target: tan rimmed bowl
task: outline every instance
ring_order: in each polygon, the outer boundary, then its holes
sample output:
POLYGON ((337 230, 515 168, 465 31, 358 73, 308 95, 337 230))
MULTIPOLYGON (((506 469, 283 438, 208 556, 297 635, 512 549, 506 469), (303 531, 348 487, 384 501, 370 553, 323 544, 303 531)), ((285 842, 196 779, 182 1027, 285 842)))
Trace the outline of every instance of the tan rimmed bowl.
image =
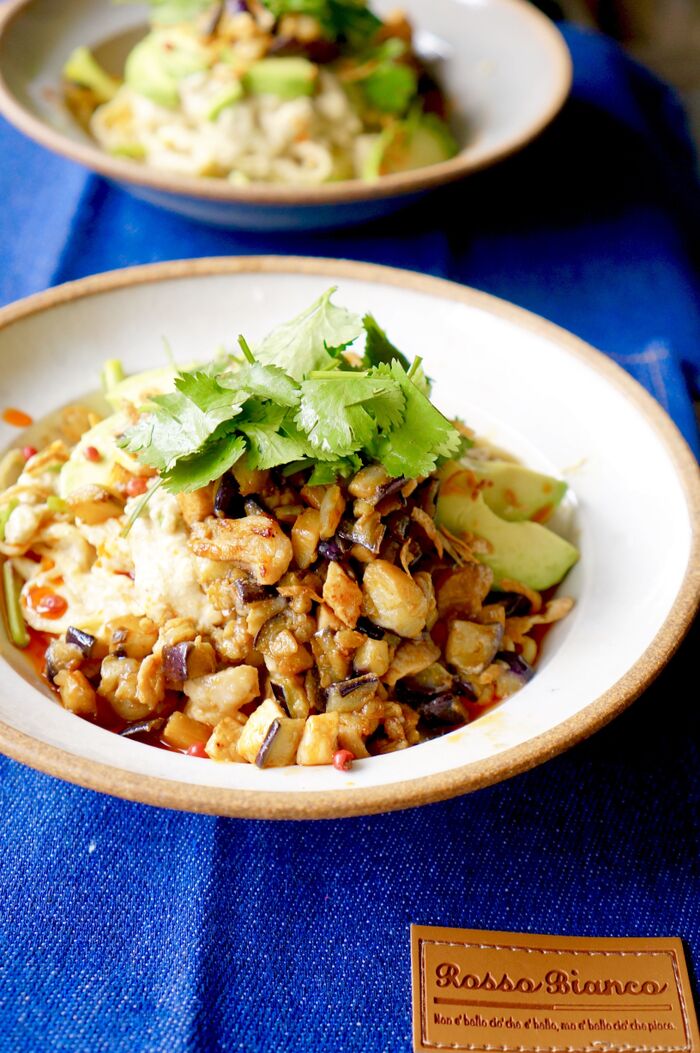
MULTIPOLYGON (((333 283, 339 286, 337 301, 359 312, 371 311, 407 355, 423 354, 437 404, 533 466, 565 475, 572 487, 557 527, 580 544, 581 559, 559 590, 576 598, 575 611, 550 632, 535 678, 524 689, 468 727, 405 751, 356 763, 347 775, 325 767, 266 770, 243 764, 221 765, 176 754, 117 737, 64 711, 18 651, 0 639, 0 750, 26 764, 93 789, 151 804, 234 816, 314 818, 370 813, 413 806, 471 791, 537 765, 592 733, 624 709, 646 687, 677 648, 697 605, 700 576, 700 483, 694 458, 671 421, 653 399, 615 364, 570 334, 528 313, 482 293, 416 273, 341 261, 262 257, 175 262, 118 271, 66 285, 12 305, 0 312, 1 401, 30 413, 35 421, 94 390, 103 359, 121 357, 128 372, 162 364, 161 337, 167 336, 179 361, 199 360, 244 332, 253 345, 274 322, 291 317, 333 283)), ((37 441, 40 422, 23 435, 0 422, 0 448, 37 441)))
MULTIPOLYGON (((139 6, 113 4, 106 0, 11 0, 0 8, 0 112, 24 133, 51 150, 80 163, 126 187, 139 198, 199 220, 226 228, 291 230, 329 228, 363 222, 390 213, 433 188, 461 178, 515 152, 537 135, 557 113, 569 92, 572 66, 566 45, 555 27, 525 0, 406 0, 402 5, 419 31, 418 47, 434 58, 433 64, 455 107, 454 127, 463 149, 454 159, 433 166, 368 182, 353 180, 308 187, 257 184, 238 188, 224 180, 185 177, 105 154, 83 131, 65 108, 60 91, 62 67, 74 47, 87 44, 112 71, 120 73, 128 49, 143 29, 144 12, 139 6)), ((379 14, 394 7, 393 0, 377 0, 379 14)))

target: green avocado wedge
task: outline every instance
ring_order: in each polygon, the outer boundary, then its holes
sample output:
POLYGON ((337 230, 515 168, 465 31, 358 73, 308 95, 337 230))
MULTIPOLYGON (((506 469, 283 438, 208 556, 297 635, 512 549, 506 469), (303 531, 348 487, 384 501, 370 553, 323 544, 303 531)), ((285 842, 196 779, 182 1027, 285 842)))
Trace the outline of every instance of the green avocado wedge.
POLYGON ((119 412, 108 417, 101 421, 83 435, 67 461, 63 466, 59 475, 58 488, 60 497, 65 499, 75 491, 89 485, 94 485, 110 488, 114 477, 114 469, 117 465, 134 474, 139 474, 142 470, 140 463, 123 451, 116 445, 116 438, 130 426, 131 418, 124 412, 119 412), (93 460, 86 457, 86 450, 91 447, 98 452, 100 458, 93 460))
POLYGON ((262 59, 252 65, 244 75, 243 82, 245 89, 252 94, 270 94, 286 100, 313 94, 318 76, 318 67, 305 58, 291 56, 289 57, 274 57, 262 59))
POLYGON ((466 458, 464 463, 474 474, 478 480, 485 480, 488 484, 483 491, 484 500, 487 506, 501 518, 513 522, 532 520, 544 524, 551 516, 561 502, 568 488, 567 483, 554 477, 540 473, 516 463, 500 460, 479 461, 466 458))
MULTIPOLYGON (((106 399, 114 411, 119 410, 125 402, 139 408, 149 401, 152 396, 165 393, 174 390, 174 382, 179 369, 169 365, 152 369, 129 376, 112 386, 105 394, 106 399)), ((182 369, 191 368, 183 365, 182 369)))
POLYGON ((496 514, 485 502, 483 491, 474 489, 471 471, 456 472, 452 463, 452 470, 444 475, 437 505, 437 523, 457 535, 467 532, 488 541, 491 551, 478 557, 493 570, 496 588, 503 580, 514 580, 540 591, 559 583, 579 558, 578 550, 570 543, 542 525, 531 521, 510 522, 496 514))
MULTIPOLYGON (((117 444, 117 439, 133 422, 131 414, 127 412, 124 403, 141 408, 155 395, 173 391, 177 369, 169 365, 148 370, 125 378, 110 386, 104 397, 115 412, 99 422, 82 436, 67 462, 63 465, 59 478, 59 495, 64 498, 74 491, 88 485, 96 485, 109 488, 114 481, 114 468, 118 466, 133 474, 140 474, 142 468, 138 461, 123 450, 117 444), (85 452, 88 447, 93 447, 99 454, 99 459, 92 460, 87 457, 85 452)), ((112 371, 116 376, 121 368, 119 363, 111 361, 112 371)))
POLYGON ((433 114, 423 114, 417 117, 410 116, 406 121, 394 123, 378 136, 364 162, 362 177, 371 181, 383 175, 416 169, 448 160, 458 152, 458 146, 446 123, 433 114))
POLYGON ((209 64, 209 58, 205 49, 196 39, 175 29, 154 31, 137 44, 130 53, 125 63, 125 82, 135 92, 148 98, 166 108, 176 108, 179 102, 179 82, 187 76, 206 70, 209 64))
POLYGON ((78 47, 71 54, 63 69, 63 74, 66 80, 91 90, 98 101, 104 103, 112 99, 120 87, 120 82, 105 71, 98 63, 87 47, 78 47))

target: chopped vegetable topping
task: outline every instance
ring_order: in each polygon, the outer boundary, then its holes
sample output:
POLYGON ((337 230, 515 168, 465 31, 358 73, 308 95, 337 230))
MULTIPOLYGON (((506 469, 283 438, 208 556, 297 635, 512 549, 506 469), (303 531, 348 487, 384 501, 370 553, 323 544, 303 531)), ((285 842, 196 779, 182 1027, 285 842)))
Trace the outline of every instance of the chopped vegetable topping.
POLYGON ((355 368, 343 354, 359 336, 364 326, 359 317, 333 303, 331 288, 302 314, 272 331, 252 353, 243 339, 244 364, 230 358, 206 368, 179 373, 175 381, 176 392, 153 397, 154 411, 146 412, 122 437, 119 445, 159 472, 166 488, 173 493, 193 491, 220 477, 245 455, 248 467, 255 470, 297 463, 314 468, 313 486, 351 474, 368 461, 380 461, 392 477, 428 475, 440 460, 456 454, 464 445, 461 434, 430 402, 418 360, 409 371, 372 318, 364 320, 368 335, 367 368, 355 368))

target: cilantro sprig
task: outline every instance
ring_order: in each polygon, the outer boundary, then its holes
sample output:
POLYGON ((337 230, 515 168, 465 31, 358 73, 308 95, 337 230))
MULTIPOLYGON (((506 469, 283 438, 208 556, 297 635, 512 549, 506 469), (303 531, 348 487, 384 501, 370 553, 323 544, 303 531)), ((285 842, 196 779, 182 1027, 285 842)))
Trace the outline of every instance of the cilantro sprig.
POLYGON ((120 446, 160 474, 160 484, 173 493, 193 491, 219 478, 244 456, 250 469, 311 470, 311 484, 332 482, 337 476, 350 476, 367 462, 380 461, 391 476, 417 477, 429 474, 441 459, 459 454, 463 437, 430 401, 428 384, 417 358, 411 366, 369 314, 364 319, 332 302, 333 287, 293 320, 274 329, 253 351, 241 336, 242 360, 229 355, 208 366, 178 373, 173 392, 151 398, 147 409, 119 440, 120 446), (343 355, 365 333, 364 355, 343 355))

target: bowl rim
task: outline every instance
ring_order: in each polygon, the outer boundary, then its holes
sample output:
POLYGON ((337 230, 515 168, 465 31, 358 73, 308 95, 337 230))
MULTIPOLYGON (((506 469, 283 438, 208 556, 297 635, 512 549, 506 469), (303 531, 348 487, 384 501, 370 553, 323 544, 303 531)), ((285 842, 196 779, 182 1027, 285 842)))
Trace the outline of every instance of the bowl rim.
POLYGON ((690 625, 700 599, 700 470, 690 449, 671 418, 642 386, 601 352, 551 322, 489 294, 439 278, 380 265, 328 258, 254 256, 246 257, 219 257, 173 261, 125 268, 73 281, 23 299, 0 310, 0 330, 63 304, 133 286, 185 278, 241 274, 296 274, 354 279, 397 287, 474 307, 553 341, 562 352, 578 358, 624 393, 651 425, 674 465, 687 504, 691 528, 690 554, 682 583, 667 616, 648 648, 617 682, 573 716, 540 735, 482 761, 474 761, 449 771, 369 788, 345 789, 334 796, 326 792, 245 790, 197 785, 133 773, 82 757, 42 742, 0 721, 0 752, 29 766, 78 785, 142 803, 188 811, 237 817, 295 819, 331 818, 387 812, 443 800, 490 785, 527 770, 573 746, 612 720, 639 696, 672 657, 690 625))
MULTIPOLYGON (((374 182, 352 179, 312 187, 276 184, 252 184, 238 188, 222 179, 186 176, 158 170, 128 159, 113 157, 90 143, 78 143, 33 115, 13 94, 0 67, 0 113, 22 133, 49 150, 117 182, 194 199, 242 205, 264 205, 271 208, 277 207, 330 205, 407 196, 458 180, 470 173, 478 171, 510 156, 536 138, 560 111, 570 92, 573 76, 573 65, 568 48, 559 30, 546 16, 526 0, 487 0, 518 11, 530 24, 550 54, 556 78, 556 85, 546 108, 527 125, 511 135, 501 146, 471 160, 463 151, 452 159, 412 171, 384 176, 374 182)), ((37 0, 10 0, 0 12, 0 44, 14 21, 37 0)))

